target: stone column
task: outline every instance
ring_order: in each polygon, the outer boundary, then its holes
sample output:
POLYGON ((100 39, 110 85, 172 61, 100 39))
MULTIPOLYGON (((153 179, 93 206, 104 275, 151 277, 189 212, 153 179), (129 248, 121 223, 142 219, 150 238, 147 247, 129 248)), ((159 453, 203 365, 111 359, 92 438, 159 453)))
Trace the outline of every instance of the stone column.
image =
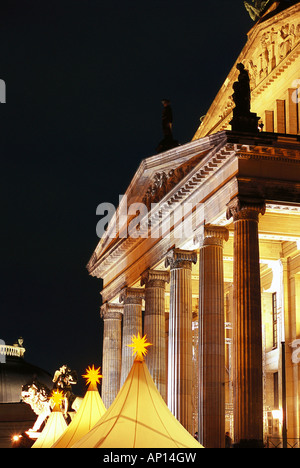
POLYGON ((191 277, 192 263, 197 263, 197 255, 196 251, 187 251, 175 249, 167 254, 165 262, 166 267, 170 266, 171 273, 170 288, 169 340, 169 345, 168 354, 169 358, 168 365, 168 405, 170 410, 183 426, 190 432, 192 431, 192 294, 191 277))
POLYGON ((259 200, 245 200, 240 197, 237 197, 228 204, 227 219, 233 217, 234 227, 234 280, 233 284, 234 292, 234 322, 233 327, 235 364, 234 369, 234 412, 235 442, 260 446, 263 440, 263 389, 262 366, 262 341, 260 276, 259 253, 258 226, 259 213, 264 214, 265 210, 265 203, 259 200))
POLYGON ((202 235, 197 237, 200 242, 199 263, 199 431, 199 441, 205 448, 224 448, 225 442, 225 340, 224 297, 223 254, 223 240, 228 241, 229 233, 226 228, 217 226, 205 226, 202 235))
POLYGON ((123 306, 118 304, 106 303, 101 308, 101 316, 104 320, 103 341, 103 347, 102 370, 103 377, 102 382, 102 399, 107 409, 114 400, 120 388, 121 364, 121 327, 123 311, 123 306))
POLYGON ((133 335, 137 336, 139 332, 142 337, 142 301, 144 297, 144 290, 137 288, 124 288, 121 292, 119 300, 124 303, 123 322, 122 354, 121 382, 120 385, 123 385, 131 369, 134 358, 132 355, 132 348, 126 346, 133 343, 131 339, 133 335))
POLYGON ((169 282, 170 274, 168 271, 152 270, 148 270, 142 275, 141 282, 141 286, 145 285, 145 304, 144 327, 144 332, 147 336, 147 340, 153 345, 146 356, 146 362, 151 375, 162 397, 167 401, 166 388, 166 347, 165 324, 165 283, 169 282))

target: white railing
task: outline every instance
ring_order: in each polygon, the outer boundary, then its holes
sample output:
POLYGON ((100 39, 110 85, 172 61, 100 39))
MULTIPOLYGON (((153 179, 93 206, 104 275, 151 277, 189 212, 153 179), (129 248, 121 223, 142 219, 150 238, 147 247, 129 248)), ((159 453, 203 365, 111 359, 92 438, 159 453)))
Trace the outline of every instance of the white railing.
POLYGON ((5 363, 6 361, 6 356, 21 357, 23 357, 25 352, 25 348, 18 346, 16 346, 6 345, 4 341, 0 339, 0 363, 5 363))

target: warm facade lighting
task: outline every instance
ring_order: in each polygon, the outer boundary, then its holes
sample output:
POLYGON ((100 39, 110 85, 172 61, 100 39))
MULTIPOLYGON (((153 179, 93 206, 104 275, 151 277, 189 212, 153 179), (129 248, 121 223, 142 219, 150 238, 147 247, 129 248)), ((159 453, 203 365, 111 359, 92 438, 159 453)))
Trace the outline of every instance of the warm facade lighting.
POLYGON ((280 424, 282 421, 282 410, 278 409, 276 410, 272 410, 272 416, 274 420, 279 420, 280 424))

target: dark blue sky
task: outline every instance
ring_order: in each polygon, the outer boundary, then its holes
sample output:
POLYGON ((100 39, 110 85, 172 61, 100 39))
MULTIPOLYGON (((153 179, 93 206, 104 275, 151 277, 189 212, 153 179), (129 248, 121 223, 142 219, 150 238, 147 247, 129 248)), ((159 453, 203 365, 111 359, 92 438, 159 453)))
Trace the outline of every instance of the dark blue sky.
POLYGON ((9 343, 23 335, 27 360, 52 372, 66 362, 81 375, 89 364, 101 365, 100 281, 89 276, 85 267, 98 241, 96 234, 96 206, 103 202, 117 203, 119 195, 124 193, 142 158, 153 155, 161 137, 161 98, 171 98, 174 117, 174 137, 183 144, 191 140, 199 124, 199 118, 204 115, 246 41, 246 34, 253 24, 244 7, 242 0, 128 0, 112 0, 105 2, 98 0, 54 0, 50 2, 28 0, 10 1, 0 6, 0 78, 6 81, 8 102, 0 107, 1 189, 1 272, 0 302, 1 312, 0 338, 9 343))

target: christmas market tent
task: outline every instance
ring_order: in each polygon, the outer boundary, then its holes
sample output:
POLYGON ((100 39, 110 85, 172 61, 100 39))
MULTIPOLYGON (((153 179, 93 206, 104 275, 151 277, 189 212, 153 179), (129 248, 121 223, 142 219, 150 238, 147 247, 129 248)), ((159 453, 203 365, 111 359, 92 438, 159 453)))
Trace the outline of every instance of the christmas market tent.
POLYGON ((106 409, 98 391, 97 384, 101 376, 97 373, 98 369, 94 369, 94 365, 93 368, 87 370, 87 377, 90 381, 88 389, 83 399, 78 411, 69 425, 58 440, 54 444, 51 448, 69 448, 73 445, 87 433, 96 424, 106 411, 106 409))
POLYGON ((52 396, 55 405, 52 411, 49 416, 45 426, 41 433, 31 448, 51 448, 58 438, 60 437, 67 427, 67 424, 59 406, 63 398, 59 391, 52 396))
POLYGON ((74 444, 73 448, 203 448, 194 438, 178 421, 171 413, 157 389, 150 374, 142 354, 138 352, 127 378, 111 406, 96 424, 81 440, 74 444))

